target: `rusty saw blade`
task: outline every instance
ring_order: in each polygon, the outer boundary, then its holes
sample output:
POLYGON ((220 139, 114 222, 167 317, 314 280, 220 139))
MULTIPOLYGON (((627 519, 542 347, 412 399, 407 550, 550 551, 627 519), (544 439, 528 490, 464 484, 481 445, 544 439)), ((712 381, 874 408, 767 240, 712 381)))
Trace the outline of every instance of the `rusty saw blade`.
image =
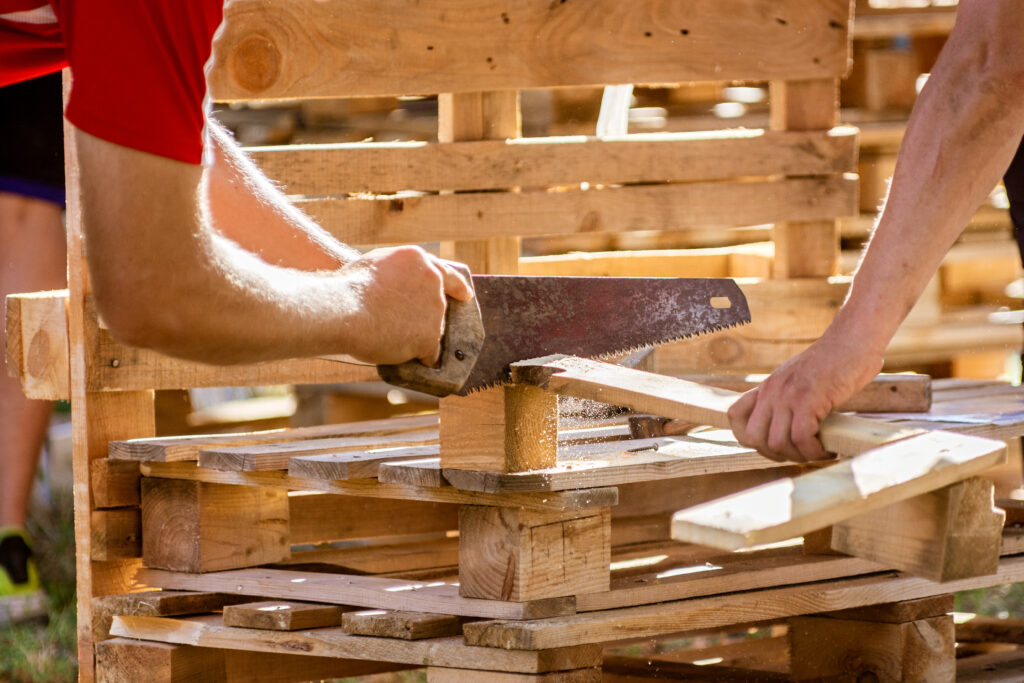
POLYGON ((749 322, 750 316, 745 297, 734 281, 727 279, 573 277, 474 275, 475 300, 464 304, 450 300, 440 366, 431 369, 415 361, 394 366, 378 366, 379 375, 389 383, 436 395, 461 394, 508 382, 510 363, 551 354, 563 354, 601 359, 634 351, 646 346, 683 339, 749 322))

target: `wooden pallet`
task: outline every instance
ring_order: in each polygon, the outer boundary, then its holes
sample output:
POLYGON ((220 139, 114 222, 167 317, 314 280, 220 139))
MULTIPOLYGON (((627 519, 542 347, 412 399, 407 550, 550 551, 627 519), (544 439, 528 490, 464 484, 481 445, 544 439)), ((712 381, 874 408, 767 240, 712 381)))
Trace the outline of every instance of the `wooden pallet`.
MULTIPOLYGON (((368 370, 310 359, 223 369, 182 362, 117 343, 96 316, 84 262, 74 149, 69 149, 69 291, 66 312, 59 297, 9 316, 12 364, 35 395, 70 395, 73 404, 80 666, 83 680, 168 679, 197 675, 234 680, 289 680, 351 675, 427 664, 433 681, 478 679, 576 681, 601 677, 601 643, 930 596, 963 587, 1018 580, 1017 538, 1009 533, 997 574, 939 586, 866 559, 779 549, 741 555, 669 543, 671 514, 682 507, 797 474, 708 434, 635 438, 621 422, 567 425, 556 439, 550 411, 538 411, 539 439, 516 438, 504 407, 554 406, 553 396, 529 386, 447 402, 436 427, 429 418, 245 436, 138 441, 153 436, 153 388, 366 380, 368 370), (288 600, 342 606, 341 625, 303 628, 338 616, 338 609, 233 604, 240 593, 257 602, 288 600), (123 597, 131 588, 167 588, 158 596, 123 597), (507 434, 520 447, 511 458, 504 448, 507 434), (61 329, 67 329, 67 384, 61 329)), ((229 4, 209 82, 215 100, 387 97, 438 94, 438 143, 333 145, 262 150, 255 159, 331 232, 348 243, 441 242, 440 252, 483 272, 517 272, 521 237, 712 231, 772 222, 773 257, 751 294, 795 301, 794 309, 761 315, 756 347, 764 364, 777 364, 817 336, 840 298, 838 217, 855 213, 854 131, 836 128, 838 83, 850 58, 849 0, 756 0, 673 2, 507 2, 411 3, 406 0, 240 1, 229 4), (600 140, 547 138, 519 144, 519 90, 725 80, 770 82, 764 129, 600 140)), ((703 374, 734 353, 734 342, 708 340, 689 368, 703 374)), ((941 618, 926 609, 898 624, 941 618)), ((941 664, 953 655, 940 638, 941 664)))
MULTIPOLYGON (((1024 579, 1024 534, 1012 526, 1002 532, 1001 561, 993 574, 937 583, 893 572, 888 564, 855 557, 809 553, 796 542, 737 554, 667 541, 656 525, 685 497, 694 502, 721 494, 744 479, 777 479, 795 468, 774 466, 708 430, 677 437, 635 438, 624 418, 584 421, 566 414, 560 435, 557 466, 536 472, 483 475, 440 465, 424 445, 395 446, 390 437, 433 428, 436 417, 406 418, 342 427, 348 436, 290 433, 138 440, 111 444, 113 458, 141 466, 143 481, 143 537, 167 542, 159 553, 142 553, 146 564, 158 565, 189 553, 172 539, 198 539, 198 560, 233 558, 238 568, 140 569, 135 581, 164 591, 95 599, 95 631, 118 637, 98 647, 98 676, 127 676, 155 663, 174 674, 215 661, 235 681, 233 651, 266 653, 271 670, 297 657, 291 681, 314 675, 358 675, 372 662, 378 669, 427 666, 428 680, 472 680, 481 674, 511 680, 644 680, 652 675, 775 676, 769 680, 799 680, 849 672, 850 661, 888 681, 923 670, 928 678, 954 671, 949 592, 1024 579), (789 628, 755 648, 697 649, 630 659, 601 648, 638 639, 681 639, 680 632, 745 628, 744 624, 783 621, 789 628), (277 496, 285 505, 266 509, 263 520, 290 519, 271 541, 225 535, 223 521, 254 512, 250 501, 220 495, 217 490, 322 490, 321 495, 277 496), (273 566, 252 567, 254 547, 265 553, 314 541, 376 536, 372 544, 299 549, 269 559, 273 566), (201 509, 206 528, 180 533, 189 507, 201 509), (618 502, 607 516, 598 511, 616 500, 599 483, 618 484, 618 502), (378 434, 383 451, 367 450, 364 435, 378 434), (274 471, 265 456, 270 445, 282 449, 274 471), (721 670, 695 665, 722 656, 721 670), (517 551, 508 545, 509 535, 528 542, 517 551), (594 561, 608 568, 602 577, 593 574, 594 561), (569 586, 551 576, 573 573, 569 586), (179 496, 179 483, 199 495, 179 496), (343 476, 348 463, 364 468, 343 476), (413 528, 413 518, 431 520, 413 528)), ((1024 433, 1024 420, 1015 414, 1022 390, 993 383, 941 382, 930 412, 905 414, 906 426, 937 426, 1005 437, 1024 433)), ((981 649, 958 666, 968 674, 995 662, 1007 668, 1020 659, 1006 648, 981 649)), ((956 639, 996 642, 999 638, 961 632, 956 639)))

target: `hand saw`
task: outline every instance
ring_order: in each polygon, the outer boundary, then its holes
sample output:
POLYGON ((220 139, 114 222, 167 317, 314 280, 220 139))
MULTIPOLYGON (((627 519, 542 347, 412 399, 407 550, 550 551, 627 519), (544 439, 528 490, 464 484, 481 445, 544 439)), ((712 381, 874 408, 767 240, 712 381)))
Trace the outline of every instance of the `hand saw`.
POLYGON ((439 396, 455 393, 461 395, 510 381, 510 366, 513 362, 554 354, 604 359, 655 344, 669 342, 750 322, 750 316, 745 297, 734 281, 723 279, 581 277, 472 275, 475 298, 463 303, 449 298, 440 363, 430 368, 416 361, 377 367, 380 378, 391 384, 439 396))

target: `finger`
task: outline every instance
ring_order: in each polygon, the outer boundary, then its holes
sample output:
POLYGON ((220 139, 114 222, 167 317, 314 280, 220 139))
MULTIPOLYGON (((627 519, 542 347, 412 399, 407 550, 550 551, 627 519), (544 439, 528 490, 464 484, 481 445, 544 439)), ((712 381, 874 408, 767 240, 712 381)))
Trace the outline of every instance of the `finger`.
POLYGON ((778 460, 768 445, 769 432, 774 411, 772 406, 765 401, 758 401, 748 420, 746 429, 748 441, 747 446, 754 448, 763 455, 772 459, 778 460))
POLYGON ((809 462, 830 459, 829 455, 824 449, 817 435, 819 428, 819 423, 812 415, 806 414, 794 415, 791 431, 793 444, 800 453, 804 461, 809 462))
POLYGON ((473 298, 474 292, 469 282, 468 269, 465 265, 440 259, 436 263, 442 275, 444 291, 449 296, 460 301, 468 301, 473 298))
POLYGON ((768 446, 775 459, 802 462, 804 457, 793 444, 791 439, 792 413, 785 409, 776 409, 773 414, 768 437, 768 446))
POLYGON ((750 415, 756 404, 758 388, 756 388, 741 395, 730 407, 727 413, 731 428, 737 441, 742 445, 752 447, 748 442, 747 431, 747 425, 750 415))

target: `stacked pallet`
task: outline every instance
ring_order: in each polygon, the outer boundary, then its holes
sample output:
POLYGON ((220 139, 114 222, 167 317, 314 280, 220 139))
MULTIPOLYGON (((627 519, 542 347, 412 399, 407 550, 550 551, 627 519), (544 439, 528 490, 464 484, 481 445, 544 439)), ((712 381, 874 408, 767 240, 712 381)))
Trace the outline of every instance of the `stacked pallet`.
MULTIPOLYGON (((430 681, 479 680, 480 676, 519 681, 645 680, 652 676, 770 676, 769 680, 819 679, 824 676, 872 672, 882 680, 949 677, 955 666, 950 592, 1024 579, 1024 535, 1011 526, 988 525, 981 511, 950 502, 945 514, 928 509, 934 539, 904 537, 914 512, 897 507, 905 522, 875 536, 880 548, 899 538, 904 560, 917 553, 917 573, 951 567, 944 584, 890 571, 900 560, 812 553, 798 541, 735 553, 673 542, 667 537, 673 510, 764 481, 780 481, 800 468, 776 465, 740 447, 719 430, 702 429, 685 436, 638 437, 624 417, 583 418, 567 410, 560 421, 554 462, 534 471, 498 471, 484 459, 467 462, 463 440, 476 442, 475 454, 487 453, 488 429, 459 430, 457 440, 444 428, 464 407, 455 402, 433 415, 278 432, 113 442, 109 457, 141 469, 143 566, 133 576, 138 585, 162 590, 95 598, 92 627, 98 639, 97 662, 100 680, 136 679, 144 671, 163 671, 170 678, 201 669, 210 680, 236 680, 253 675, 253 661, 276 680, 301 680, 425 666, 430 681), (746 647, 701 648, 629 658, 601 647, 638 639, 680 641, 680 633, 738 631, 774 623, 773 637, 746 647), (992 558, 1003 557, 979 577, 979 534, 997 541, 992 558), (943 537, 970 545, 937 560, 943 537), (944 533, 933 528, 939 518, 968 522, 964 527, 944 533), (231 652, 262 653, 248 663, 231 652)), ((1005 437, 1024 433, 1024 420, 998 408, 1019 403, 1020 391, 996 384, 945 383, 931 412, 910 414, 914 423, 1005 437), (973 425, 955 422, 968 410, 976 417, 973 425), (990 410, 988 424, 978 419, 980 405, 990 410)), ((813 527, 826 519, 824 510, 803 511, 813 527)), ((998 656, 1020 666, 1020 654, 1003 647, 998 656)), ((1020 508, 1006 502, 1011 521, 1019 519, 1020 508)), ((900 461, 887 453, 887 468, 900 461)), ((904 458, 921 451, 907 446, 904 458)))

